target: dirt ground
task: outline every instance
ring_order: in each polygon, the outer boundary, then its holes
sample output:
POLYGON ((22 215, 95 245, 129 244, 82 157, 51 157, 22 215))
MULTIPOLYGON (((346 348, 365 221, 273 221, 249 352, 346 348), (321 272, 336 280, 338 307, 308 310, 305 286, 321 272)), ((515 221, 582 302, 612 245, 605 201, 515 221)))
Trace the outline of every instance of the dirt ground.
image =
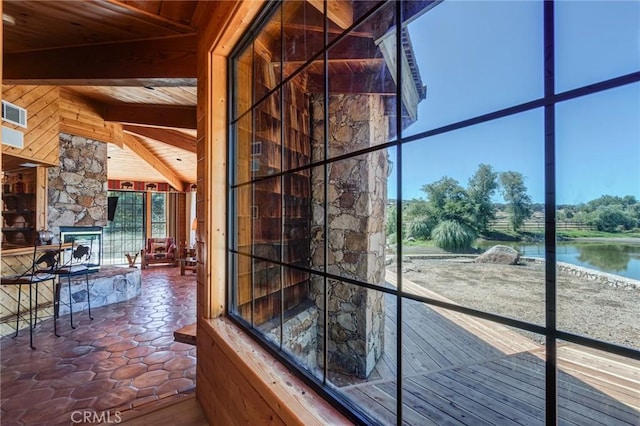
MULTIPOLYGON (((413 259, 406 257, 402 267, 403 278, 412 281, 461 305, 537 324, 544 325, 544 310, 545 284, 543 264, 506 265, 478 264, 460 259, 413 259)), ((589 281, 564 273, 559 273, 557 279, 557 313, 558 329, 613 343, 636 348, 640 348, 640 289, 628 289, 611 287, 605 284, 589 281)), ((543 337, 522 331, 530 338, 543 344, 543 337)), ((386 267, 392 272, 397 268, 393 264, 386 267)))

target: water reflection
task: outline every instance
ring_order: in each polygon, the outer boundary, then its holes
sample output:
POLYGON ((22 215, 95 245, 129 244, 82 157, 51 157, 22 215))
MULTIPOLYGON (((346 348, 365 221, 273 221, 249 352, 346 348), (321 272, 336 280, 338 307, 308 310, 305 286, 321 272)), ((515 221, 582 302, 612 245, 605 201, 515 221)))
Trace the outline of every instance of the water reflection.
POLYGON ((599 244, 595 245, 588 245, 576 246, 579 251, 578 261, 587 263, 605 272, 614 272, 618 273, 627 270, 631 259, 632 247, 630 246, 610 244, 599 244))

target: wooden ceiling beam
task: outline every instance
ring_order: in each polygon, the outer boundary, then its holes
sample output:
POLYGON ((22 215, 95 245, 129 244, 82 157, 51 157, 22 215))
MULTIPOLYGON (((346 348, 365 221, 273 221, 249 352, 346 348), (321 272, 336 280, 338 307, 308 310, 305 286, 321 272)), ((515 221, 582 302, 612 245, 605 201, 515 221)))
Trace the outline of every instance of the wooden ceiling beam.
MULTIPOLYGON (((329 59, 334 60, 343 59, 347 60, 354 59, 364 59, 373 58, 379 55, 379 48, 376 46, 372 37, 354 36, 350 35, 332 47, 328 52, 329 59)), ((293 51, 287 51, 285 54, 285 62, 296 61, 306 61, 310 59, 308 52, 318 53, 322 48, 322 38, 311 38, 303 41, 306 45, 306 49, 297 49, 293 51)), ((280 50, 274 50, 269 52, 271 62, 279 62, 281 58, 280 50)), ((322 55, 317 59, 322 61, 322 55)))
POLYGON ((196 107, 185 106, 152 105, 130 104, 124 105, 108 105, 105 107, 104 120, 111 121, 134 125, 146 125, 162 127, 192 129, 197 129, 197 122, 196 107))
POLYGON ((106 0, 98 5, 106 9, 115 10, 122 8, 127 9, 135 13, 136 17, 142 15, 139 19, 147 19, 174 31, 190 32, 196 29, 189 24, 196 6, 195 4, 187 4, 195 2, 178 1, 162 2, 140 1, 133 2, 117 0, 106 0))
POLYGON ((169 184, 179 191, 185 191, 188 184, 182 181, 176 173, 144 145, 141 140, 131 134, 125 133, 123 136, 123 141, 126 146, 139 156, 142 160, 146 162, 166 179, 169 184))
MULTIPOLYGON (((375 94, 388 96, 392 96, 396 95, 396 85, 386 70, 383 75, 378 72, 349 73, 347 78, 344 74, 340 75, 329 74, 329 87, 328 89, 330 94, 375 94)), ((310 74, 307 83, 306 90, 311 93, 324 93, 324 80, 321 74, 310 74)))
POLYGON ((187 35, 152 40, 112 43, 78 47, 62 48, 15 53, 5 53, 3 73, 3 84, 14 84, 50 85, 73 82, 90 82, 94 85, 108 85, 109 80, 115 84, 118 80, 137 79, 196 79, 196 57, 197 35, 187 35))
POLYGON ((167 144, 193 153, 197 153, 196 138, 192 136, 176 130, 151 127, 123 125, 123 132, 152 139, 155 141, 167 144))
MULTIPOLYGON (((350 27, 354 21, 354 13, 352 3, 352 1, 344 0, 335 0, 327 3, 327 15, 330 20, 343 29, 350 27)), ((307 2, 323 14, 324 12, 324 0, 310 0, 307 2)))

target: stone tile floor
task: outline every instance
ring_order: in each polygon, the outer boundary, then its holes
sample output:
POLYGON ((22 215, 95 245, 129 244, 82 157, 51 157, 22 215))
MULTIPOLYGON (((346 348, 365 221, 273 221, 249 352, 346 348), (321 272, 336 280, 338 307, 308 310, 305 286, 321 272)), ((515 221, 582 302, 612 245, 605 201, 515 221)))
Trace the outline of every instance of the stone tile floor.
MULTIPOLYGON (((58 319, 58 332, 61 337, 54 336, 52 317, 39 322, 34 331, 35 350, 30 350, 28 329, 21 330, 17 338, 2 337, 0 347, 1 380, 0 385, 0 422, 3 426, 14 425, 44 425, 73 424, 72 413, 92 410, 99 414, 113 413, 142 405, 195 387, 196 365, 196 350, 194 346, 173 342, 173 331, 194 322, 196 318, 196 274, 179 275, 179 268, 155 267, 142 271, 142 295, 128 301, 92 309, 93 321, 86 312, 74 313, 75 330, 70 327, 68 314, 58 319)), ((82 414, 75 414, 73 419, 81 419, 82 414)))

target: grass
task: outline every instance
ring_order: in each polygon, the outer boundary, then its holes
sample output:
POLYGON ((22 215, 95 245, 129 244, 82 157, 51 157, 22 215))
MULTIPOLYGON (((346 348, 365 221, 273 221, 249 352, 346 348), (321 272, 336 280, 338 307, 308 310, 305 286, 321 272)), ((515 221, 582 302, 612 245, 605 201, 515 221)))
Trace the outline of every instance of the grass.
POLYGON ((640 238, 640 231, 637 230, 613 233, 601 231, 583 230, 565 230, 561 231, 557 231, 557 235, 565 238, 640 238))
POLYGON ((422 240, 416 239, 414 240, 403 240, 403 246, 414 247, 434 247, 436 246, 434 241, 432 240, 422 240))

